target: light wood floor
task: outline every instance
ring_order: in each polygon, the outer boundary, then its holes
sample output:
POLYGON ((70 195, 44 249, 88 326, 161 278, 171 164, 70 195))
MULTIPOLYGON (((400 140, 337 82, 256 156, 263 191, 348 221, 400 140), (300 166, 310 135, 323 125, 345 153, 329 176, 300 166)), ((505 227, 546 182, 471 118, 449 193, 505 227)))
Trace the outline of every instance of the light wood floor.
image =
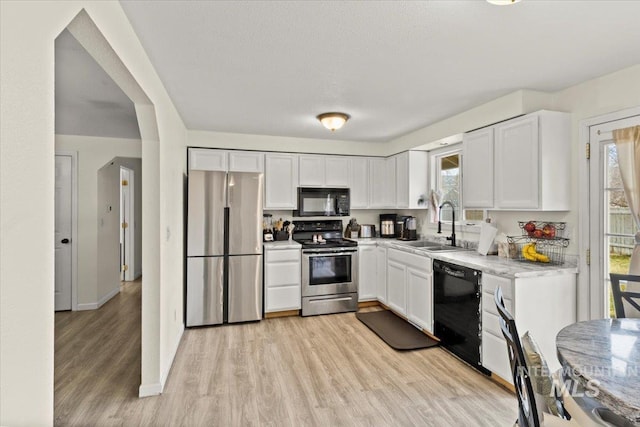
POLYGON ((55 396, 55 424, 86 426, 395 426, 512 426, 518 410, 515 396, 439 348, 399 353, 390 348, 356 319, 353 313, 302 318, 296 317, 270 319, 255 323, 186 330, 163 395, 144 399, 137 399, 140 371, 140 282, 125 284, 122 292, 98 311, 56 313, 55 396))

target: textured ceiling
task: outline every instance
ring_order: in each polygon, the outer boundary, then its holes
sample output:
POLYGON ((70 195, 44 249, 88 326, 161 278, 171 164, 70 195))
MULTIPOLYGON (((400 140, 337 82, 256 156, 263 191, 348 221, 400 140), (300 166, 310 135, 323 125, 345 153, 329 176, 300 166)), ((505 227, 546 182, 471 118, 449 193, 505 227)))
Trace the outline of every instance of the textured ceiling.
POLYGON ((640 1, 607 1, 525 0, 513 6, 497 7, 480 0, 409 1, 120 1, 124 10, 188 129, 345 140, 386 141, 519 89, 555 91, 598 76, 640 63, 640 1), (347 112, 353 117, 342 130, 331 134, 314 119, 317 114, 335 110, 347 112))

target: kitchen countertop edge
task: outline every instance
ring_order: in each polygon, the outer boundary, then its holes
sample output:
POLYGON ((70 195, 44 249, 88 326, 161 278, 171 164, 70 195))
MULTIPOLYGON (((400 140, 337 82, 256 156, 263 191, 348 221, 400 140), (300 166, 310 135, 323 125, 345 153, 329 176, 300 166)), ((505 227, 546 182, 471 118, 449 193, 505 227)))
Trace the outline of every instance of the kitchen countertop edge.
POLYGON ((267 249, 275 249, 279 250, 290 249, 299 249, 303 246, 298 242, 285 240, 286 241, 283 241, 263 242, 263 246, 267 249))
POLYGON ((573 265, 567 262, 562 265, 549 265, 537 264, 504 258, 493 255, 480 255, 476 250, 465 250, 446 252, 433 253, 420 248, 412 247, 401 241, 393 241, 386 239, 378 239, 377 243, 387 247, 422 256, 426 256, 435 259, 483 271, 485 273, 514 278, 519 278, 549 276, 564 274, 577 274, 578 270, 577 265, 573 265))

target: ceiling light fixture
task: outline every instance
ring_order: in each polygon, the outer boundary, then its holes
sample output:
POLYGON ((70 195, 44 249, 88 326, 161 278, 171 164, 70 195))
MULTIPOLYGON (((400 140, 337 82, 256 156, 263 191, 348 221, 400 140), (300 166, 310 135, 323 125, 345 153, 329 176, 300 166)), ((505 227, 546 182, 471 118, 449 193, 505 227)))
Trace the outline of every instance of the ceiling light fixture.
POLYGON ((509 5, 514 4, 520 2, 520 0, 487 0, 488 3, 495 5, 501 5, 501 6, 505 5, 509 5))
POLYGON ((317 119, 321 122, 323 126, 331 131, 339 130, 346 122, 350 117, 348 114, 337 112, 327 112, 329 113, 324 113, 317 116, 317 119))

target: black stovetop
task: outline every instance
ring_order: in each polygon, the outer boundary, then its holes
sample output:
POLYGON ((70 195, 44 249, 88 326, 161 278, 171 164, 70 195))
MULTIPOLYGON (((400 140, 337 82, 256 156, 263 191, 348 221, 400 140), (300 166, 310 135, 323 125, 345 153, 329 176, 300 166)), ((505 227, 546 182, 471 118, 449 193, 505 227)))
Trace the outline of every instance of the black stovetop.
POLYGON ((314 249, 344 247, 352 247, 357 246, 357 242, 352 240, 342 238, 342 220, 316 220, 314 221, 293 221, 294 227, 293 239, 302 245, 303 249, 314 249), (325 242, 314 242, 313 236, 324 238, 325 242))

